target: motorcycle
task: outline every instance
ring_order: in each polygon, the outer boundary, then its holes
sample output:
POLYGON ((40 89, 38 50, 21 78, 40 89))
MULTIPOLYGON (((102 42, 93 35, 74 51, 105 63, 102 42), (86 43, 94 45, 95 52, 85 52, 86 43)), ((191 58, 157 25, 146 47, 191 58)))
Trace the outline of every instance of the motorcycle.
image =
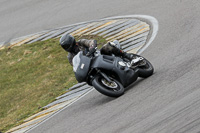
POLYGON ((152 65, 148 60, 143 57, 139 55, 133 54, 133 58, 131 61, 127 59, 125 59, 112 55, 105 55, 101 54, 100 50, 96 49, 90 56, 86 56, 83 51, 80 51, 73 59, 73 69, 76 78, 79 83, 81 82, 85 82, 89 85, 93 86, 96 90, 103 94, 107 96, 114 97, 118 97, 124 94, 125 88, 130 85, 137 80, 138 77, 145 78, 150 77, 153 73, 154 69, 152 65))

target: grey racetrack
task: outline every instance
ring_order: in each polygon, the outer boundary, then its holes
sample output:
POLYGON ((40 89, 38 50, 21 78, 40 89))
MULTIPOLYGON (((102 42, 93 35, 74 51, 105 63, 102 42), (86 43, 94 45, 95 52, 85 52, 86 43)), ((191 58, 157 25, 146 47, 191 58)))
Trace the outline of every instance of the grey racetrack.
POLYGON ((47 29, 51 29, 64 26, 70 24, 113 16, 131 15, 138 14, 149 15, 155 17, 159 23, 159 30, 154 42, 141 54, 145 57, 152 63, 155 68, 154 75, 146 79, 141 79, 133 85, 127 89, 124 95, 118 98, 110 98, 103 95, 94 90, 80 100, 43 123, 28 132, 35 133, 125 133, 196 133, 200 132, 200 54, 200 7, 200 1, 198 0, 123 0, 59 0, 55 1, 51 0, 23 0, 0 0, 0 42, 7 41, 10 39, 42 31, 47 29))

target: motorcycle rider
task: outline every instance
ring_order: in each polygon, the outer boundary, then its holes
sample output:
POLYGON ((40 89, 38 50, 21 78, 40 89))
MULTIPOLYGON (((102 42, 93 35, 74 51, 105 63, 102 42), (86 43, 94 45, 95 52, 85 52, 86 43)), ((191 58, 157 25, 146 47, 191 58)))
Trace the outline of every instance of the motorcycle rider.
MULTIPOLYGON (((72 35, 68 34, 64 34, 60 39, 60 44, 63 49, 68 52, 68 57, 67 55, 70 64, 73 65, 72 62, 73 57, 80 51, 83 51, 86 56, 88 56, 95 51, 95 50, 97 46, 97 41, 95 40, 81 39, 77 41, 75 39, 72 35)), ((101 50, 101 54, 104 54, 109 55, 114 54, 114 55, 122 57, 122 58, 126 58, 130 60, 133 58, 133 54, 131 54, 127 53, 120 49, 119 45, 116 44, 119 43, 116 39, 115 41, 104 44, 101 50)))

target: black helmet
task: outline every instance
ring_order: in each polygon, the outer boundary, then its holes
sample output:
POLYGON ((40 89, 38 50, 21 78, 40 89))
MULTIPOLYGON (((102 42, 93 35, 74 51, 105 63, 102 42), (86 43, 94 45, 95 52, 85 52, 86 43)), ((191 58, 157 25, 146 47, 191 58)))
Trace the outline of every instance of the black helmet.
POLYGON ((72 36, 68 34, 63 35, 60 39, 60 44, 62 47, 64 49, 69 52, 73 51, 73 47, 76 43, 75 38, 72 36))

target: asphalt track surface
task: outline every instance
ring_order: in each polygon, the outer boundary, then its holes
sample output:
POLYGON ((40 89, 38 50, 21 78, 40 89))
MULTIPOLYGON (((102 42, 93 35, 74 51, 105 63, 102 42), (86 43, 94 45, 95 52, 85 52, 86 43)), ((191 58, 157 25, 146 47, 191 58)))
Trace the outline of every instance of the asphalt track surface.
POLYGON ((200 11, 200 1, 196 0, 143 0, 138 1, 134 0, 128 0, 124 1, 116 0, 97 0, 93 1, 87 0, 81 0, 69 1, 59 0, 55 1, 51 0, 45 0, 41 1, 37 0, 32 1, 28 0, 24 1, 18 0, 13 1, 9 0, 1 0, 0 5, 0 41, 5 41, 14 38, 48 29, 52 29, 58 27, 79 22, 114 16, 141 14, 153 16, 159 21, 159 30, 157 36, 153 42, 142 54, 145 57, 151 61, 155 68, 154 75, 146 79, 141 79, 129 88, 124 95, 118 98, 110 98, 103 95, 94 90, 80 100, 45 122, 30 131, 32 133, 42 133, 46 132, 51 133, 88 133, 92 132, 97 133, 171 133, 195 133, 200 132, 200 60, 200 42, 200 19, 199 15, 200 11))

